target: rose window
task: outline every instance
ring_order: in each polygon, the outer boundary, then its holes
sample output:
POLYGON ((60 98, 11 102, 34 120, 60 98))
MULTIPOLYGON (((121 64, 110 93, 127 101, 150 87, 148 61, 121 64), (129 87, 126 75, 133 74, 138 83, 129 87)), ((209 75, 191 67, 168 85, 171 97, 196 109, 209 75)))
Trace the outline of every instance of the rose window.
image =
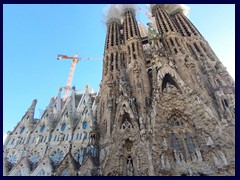
POLYGON ((58 165, 62 160, 64 157, 64 155, 62 151, 58 149, 59 150, 57 150, 52 154, 50 155, 50 159, 53 161, 54 165, 58 165))
POLYGON ((8 154, 7 157, 7 161, 11 164, 16 164, 18 162, 18 158, 16 154, 12 153, 13 154, 8 154))
POLYGON ((31 163, 33 164, 37 164, 39 162, 40 158, 40 157, 39 153, 33 152, 35 153, 31 153, 28 158, 31 163))

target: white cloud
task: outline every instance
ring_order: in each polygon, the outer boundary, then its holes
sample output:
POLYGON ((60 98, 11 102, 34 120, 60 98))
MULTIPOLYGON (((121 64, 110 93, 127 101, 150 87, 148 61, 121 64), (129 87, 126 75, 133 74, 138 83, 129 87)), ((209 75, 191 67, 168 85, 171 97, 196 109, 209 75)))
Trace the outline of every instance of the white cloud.
POLYGON ((121 15, 124 11, 126 9, 131 9, 135 11, 136 11, 138 7, 137 4, 110 4, 112 5, 108 5, 103 11, 103 15, 104 21, 106 24, 110 19, 114 18, 115 19, 121 20, 121 15))

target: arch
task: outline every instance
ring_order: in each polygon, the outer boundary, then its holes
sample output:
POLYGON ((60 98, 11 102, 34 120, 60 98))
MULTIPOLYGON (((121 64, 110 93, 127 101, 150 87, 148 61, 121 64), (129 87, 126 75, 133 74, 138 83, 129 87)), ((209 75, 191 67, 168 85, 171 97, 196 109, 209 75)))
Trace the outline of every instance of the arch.
POLYGON ((176 82, 171 75, 172 74, 166 73, 162 81, 162 93, 163 91, 167 86, 168 83, 174 86, 179 90, 180 90, 180 88, 176 82))

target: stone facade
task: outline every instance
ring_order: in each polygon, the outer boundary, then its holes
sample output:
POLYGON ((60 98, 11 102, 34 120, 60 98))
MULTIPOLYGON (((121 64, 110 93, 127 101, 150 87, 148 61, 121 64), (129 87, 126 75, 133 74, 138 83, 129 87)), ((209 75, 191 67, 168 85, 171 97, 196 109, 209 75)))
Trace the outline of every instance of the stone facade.
POLYGON ((90 156, 92 161, 97 162, 96 135, 93 129, 94 112, 96 108, 95 99, 96 93, 94 93, 86 86, 85 92, 77 91, 73 88, 70 96, 64 101, 61 98, 61 88, 56 98, 52 98, 48 106, 39 120, 34 118, 34 111, 36 104, 36 100, 33 101, 32 105, 12 132, 9 133, 4 145, 4 175, 16 176, 19 175, 41 176, 60 175, 78 175, 80 172, 79 167, 85 163, 85 157, 90 156))
POLYGON ((33 118, 36 99, 23 118, 13 131, 9 133, 4 146, 4 175, 39 175, 74 176, 78 175, 129 176, 188 176, 235 175, 235 83, 202 35, 186 16, 178 9, 170 13, 163 4, 151 6, 156 25, 157 31, 151 29, 151 33, 160 33, 155 36, 143 37, 143 24, 140 31, 135 16, 134 8, 122 8, 121 19, 110 18, 107 23, 107 31, 105 47, 102 80, 99 94, 91 94, 87 86, 84 93, 78 94, 73 88, 72 93, 65 102, 62 101, 60 92, 56 98, 52 98, 41 119, 36 121, 33 118))

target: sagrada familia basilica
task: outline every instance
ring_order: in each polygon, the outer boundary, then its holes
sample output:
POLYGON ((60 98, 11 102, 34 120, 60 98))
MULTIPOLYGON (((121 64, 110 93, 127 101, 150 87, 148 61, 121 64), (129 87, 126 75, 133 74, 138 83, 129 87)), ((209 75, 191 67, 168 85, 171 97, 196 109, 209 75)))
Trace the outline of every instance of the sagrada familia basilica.
POLYGON ((223 65, 199 31, 185 15, 181 6, 162 4, 151 5, 152 15, 156 21, 148 23, 148 30, 142 25, 137 23, 134 5, 112 5, 110 12, 114 12, 107 20, 107 31, 104 52, 102 78, 99 93, 94 93, 87 85, 84 92, 80 92, 73 87, 71 93, 66 100, 61 99, 61 88, 56 97, 51 99, 41 118, 35 120, 34 113, 37 100, 33 101, 27 112, 13 130, 9 133, 4 145, 3 158, 3 175, 8 176, 200 176, 235 175, 235 83, 223 65))

